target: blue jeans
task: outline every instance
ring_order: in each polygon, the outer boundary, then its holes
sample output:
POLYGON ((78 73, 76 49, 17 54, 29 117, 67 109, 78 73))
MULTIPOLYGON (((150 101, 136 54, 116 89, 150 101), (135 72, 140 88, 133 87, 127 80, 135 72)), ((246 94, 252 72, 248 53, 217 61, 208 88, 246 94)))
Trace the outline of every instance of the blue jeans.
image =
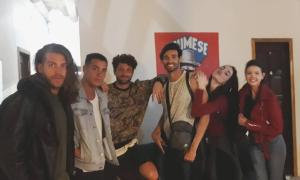
POLYGON ((279 135, 273 139, 269 144, 270 159, 269 160, 265 160, 263 153, 260 148, 256 145, 251 145, 250 150, 251 157, 256 175, 257 180, 283 180, 283 177, 284 167, 286 156, 286 145, 282 135, 279 135))

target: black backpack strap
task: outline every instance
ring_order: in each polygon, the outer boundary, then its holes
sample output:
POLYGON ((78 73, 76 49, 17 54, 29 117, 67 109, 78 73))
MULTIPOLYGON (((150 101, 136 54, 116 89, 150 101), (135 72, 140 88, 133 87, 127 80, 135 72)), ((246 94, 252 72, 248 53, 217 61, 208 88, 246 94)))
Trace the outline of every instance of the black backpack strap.
POLYGON ((170 127, 172 131, 172 126, 171 125, 172 123, 170 111, 171 107, 169 95, 169 80, 167 80, 166 85, 166 101, 167 109, 168 113, 167 111, 168 114, 170 126, 170 127))
POLYGON ((191 97, 192 101, 194 100, 194 95, 189 82, 190 78, 190 71, 186 71, 186 84, 191 97))

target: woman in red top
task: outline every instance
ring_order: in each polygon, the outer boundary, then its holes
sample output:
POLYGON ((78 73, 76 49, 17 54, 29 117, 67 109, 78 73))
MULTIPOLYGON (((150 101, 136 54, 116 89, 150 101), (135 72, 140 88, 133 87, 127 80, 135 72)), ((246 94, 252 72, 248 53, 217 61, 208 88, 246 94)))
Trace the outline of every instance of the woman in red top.
POLYGON ((198 88, 195 93, 195 100, 192 105, 192 116, 199 117, 205 115, 209 115, 209 121, 206 133, 206 140, 208 149, 207 154, 206 170, 208 173, 206 179, 213 180, 225 180, 223 179, 237 180, 241 179, 242 175, 234 144, 234 139, 237 125, 238 111, 238 81, 236 69, 232 66, 227 65, 220 67, 213 72, 208 82, 204 74, 199 75, 197 79, 198 84, 198 88), (203 104, 202 103, 202 96, 208 93, 208 102, 203 104))
POLYGON ((245 73, 247 82, 240 91, 240 107, 239 124, 247 130, 249 131, 250 149, 249 149, 251 157, 257 180, 283 180, 283 175, 286 153, 286 146, 282 135, 283 127, 283 120, 281 108, 277 98, 269 87, 262 83, 265 75, 262 67, 257 60, 251 60, 246 64, 245 73))

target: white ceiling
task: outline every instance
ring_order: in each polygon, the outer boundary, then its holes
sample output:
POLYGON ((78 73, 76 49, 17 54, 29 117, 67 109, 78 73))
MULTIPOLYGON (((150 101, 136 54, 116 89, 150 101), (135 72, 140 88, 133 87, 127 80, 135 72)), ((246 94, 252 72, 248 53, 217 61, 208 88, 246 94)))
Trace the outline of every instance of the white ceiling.
POLYGON ((76 21, 78 20, 77 5, 77 0, 30 0, 44 17, 47 21, 48 19, 48 13, 52 10, 59 10, 64 15, 70 18, 71 20, 76 21))

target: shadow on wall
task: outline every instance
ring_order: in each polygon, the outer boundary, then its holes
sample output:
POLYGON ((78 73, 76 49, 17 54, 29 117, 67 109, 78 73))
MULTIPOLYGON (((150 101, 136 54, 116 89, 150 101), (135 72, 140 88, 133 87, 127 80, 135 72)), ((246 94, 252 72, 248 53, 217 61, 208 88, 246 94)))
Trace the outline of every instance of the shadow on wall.
POLYGON ((152 95, 149 100, 147 109, 145 113, 144 120, 141 126, 138 136, 139 142, 140 144, 144 144, 148 143, 153 142, 151 136, 152 131, 153 131, 157 124, 161 116, 163 109, 161 104, 158 104, 156 100, 154 101, 152 101, 152 95))

